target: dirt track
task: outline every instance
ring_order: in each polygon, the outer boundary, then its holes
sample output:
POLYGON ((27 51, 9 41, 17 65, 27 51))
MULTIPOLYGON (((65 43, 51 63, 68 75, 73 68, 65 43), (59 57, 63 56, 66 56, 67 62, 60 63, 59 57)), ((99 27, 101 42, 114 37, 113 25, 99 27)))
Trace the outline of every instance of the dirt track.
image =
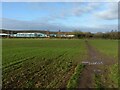
POLYGON ((110 83, 113 82, 109 80, 108 76, 107 76, 109 72, 108 73, 108 68, 105 67, 109 67, 107 66, 111 65, 115 63, 113 59, 114 58, 111 58, 102 54, 94 48, 94 47, 90 45, 88 41, 85 41, 87 49, 88 49, 88 56, 86 61, 85 59, 82 63, 86 65, 86 66, 80 76, 79 83, 78 89, 79 88, 95 88, 95 82, 96 84, 95 79, 95 75, 102 76, 103 76, 101 82, 100 80, 101 86, 102 87, 108 88, 110 83))

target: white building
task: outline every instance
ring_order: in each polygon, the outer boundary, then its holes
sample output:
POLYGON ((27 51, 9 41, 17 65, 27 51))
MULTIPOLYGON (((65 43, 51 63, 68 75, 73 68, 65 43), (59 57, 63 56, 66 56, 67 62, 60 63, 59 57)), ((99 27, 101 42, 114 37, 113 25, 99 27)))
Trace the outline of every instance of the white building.
POLYGON ((66 35, 66 37, 74 37, 76 35, 66 35))

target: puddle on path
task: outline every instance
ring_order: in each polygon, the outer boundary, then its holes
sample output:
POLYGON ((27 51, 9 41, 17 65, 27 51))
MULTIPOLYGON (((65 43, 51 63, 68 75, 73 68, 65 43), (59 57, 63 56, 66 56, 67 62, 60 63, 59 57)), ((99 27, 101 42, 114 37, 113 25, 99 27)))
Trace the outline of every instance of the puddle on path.
POLYGON ((104 63, 101 61, 96 61, 92 62, 86 61, 82 61, 82 64, 87 65, 99 65, 104 63))

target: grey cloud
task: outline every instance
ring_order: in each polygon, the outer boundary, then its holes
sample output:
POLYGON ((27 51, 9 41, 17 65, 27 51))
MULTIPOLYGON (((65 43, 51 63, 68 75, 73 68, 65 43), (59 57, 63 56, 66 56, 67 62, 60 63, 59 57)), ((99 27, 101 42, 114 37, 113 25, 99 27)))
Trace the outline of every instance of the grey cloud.
MULTIPOLYGON (((56 23, 42 22, 43 21, 39 22, 27 21, 14 20, 14 19, 3 18, 2 21, 2 28, 6 29, 10 29, 19 30, 19 29, 26 30, 33 30, 31 29, 36 30, 45 30, 58 31, 60 29, 63 31, 71 31, 75 29, 73 27, 69 27, 65 26, 60 23, 56 23)), ((1 22, 1 18, 0 20, 1 22)))
POLYGON ((106 10, 101 11, 94 15, 97 16, 99 18, 101 18, 107 20, 111 20, 118 19, 118 3, 112 3, 108 5, 108 9, 106 10))
MULTIPOLYGON (((111 31, 112 29, 114 30, 118 30, 117 28, 119 27, 116 25, 99 25, 95 27, 85 27, 87 26, 81 27, 71 27, 65 26, 60 23, 46 23, 48 22, 44 23, 39 23, 41 22, 37 23, 39 22, 25 21, 21 21, 12 19, 4 18, 2 20, 2 28, 7 29, 22 30, 43 30, 58 31, 58 30, 65 31, 73 31, 77 29, 82 31, 85 32, 100 32, 111 31)), ((1 22, 1 18, 0 20, 1 22)))
POLYGON ((74 7, 72 12, 73 14, 78 16, 83 14, 86 13, 94 11, 96 8, 99 8, 99 5, 102 3, 98 3, 90 2, 92 3, 88 3, 88 4, 83 6, 81 5, 80 5, 76 7, 74 7))
POLYGON ((112 30, 117 30, 118 32, 118 25, 116 24, 109 25, 103 24, 105 25, 100 24, 102 25, 98 25, 90 27, 84 27, 86 26, 82 27, 81 28, 82 31, 91 32, 110 32, 112 30))
POLYGON ((109 31, 114 30, 118 30, 118 25, 114 24, 112 25, 99 25, 98 28, 109 30, 109 31))

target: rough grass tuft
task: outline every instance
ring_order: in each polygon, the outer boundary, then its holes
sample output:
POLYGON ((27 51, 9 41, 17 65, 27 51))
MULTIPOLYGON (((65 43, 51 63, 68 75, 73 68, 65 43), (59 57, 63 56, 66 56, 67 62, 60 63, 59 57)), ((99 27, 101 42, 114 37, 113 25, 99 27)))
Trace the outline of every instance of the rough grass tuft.
POLYGON ((71 77, 67 85, 67 88, 77 88, 78 84, 78 82, 80 75, 82 71, 85 66, 86 65, 80 64, 76 66, 78 67, 75 68, 75 72, 74 73, 71 77))

